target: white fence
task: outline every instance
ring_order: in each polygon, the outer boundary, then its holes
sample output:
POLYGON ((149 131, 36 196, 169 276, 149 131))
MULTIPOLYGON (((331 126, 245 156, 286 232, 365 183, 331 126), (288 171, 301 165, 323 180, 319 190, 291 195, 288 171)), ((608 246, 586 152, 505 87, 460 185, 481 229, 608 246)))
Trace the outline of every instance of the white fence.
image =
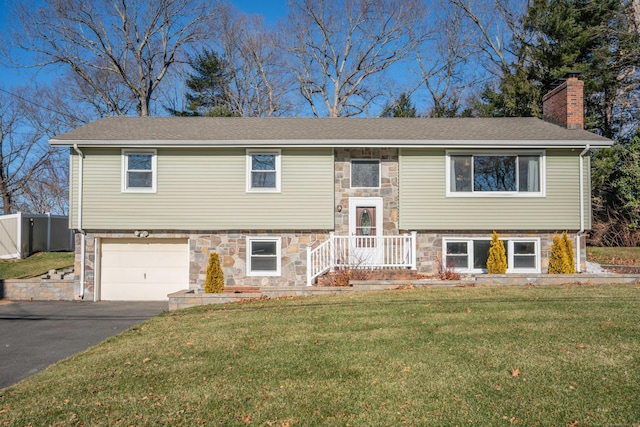
POLYGON ((68 217, 46 214, 42 215, 18 213, 0 216, 0 258, 24 258, 36 252, 63 251, 74 251, 74 238, 73 231, 69 229, 68 217))
POLYGON ((326 272, 339 268, 352 269, 416 268, 416 231, 409 234, 398 236, 336 236, 330 232, 330 238, 314 249, 309 251, 307 255, 307 285, 311 285, 315 279, 326 272))

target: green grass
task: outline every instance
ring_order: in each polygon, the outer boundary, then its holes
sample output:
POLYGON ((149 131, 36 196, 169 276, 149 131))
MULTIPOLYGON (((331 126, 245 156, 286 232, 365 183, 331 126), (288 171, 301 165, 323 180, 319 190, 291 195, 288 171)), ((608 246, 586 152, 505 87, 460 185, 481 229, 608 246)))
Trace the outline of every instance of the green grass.
POLYGON ((640 285, 582 286, 477 287, 386 291, 239 303, 168 312, 0 392, 0 425, 184 425, 331 426, 418 425, 423 426, 486 425, 609 425, 637 426, 640 420, 640 285))
POLYGON ((590 261, 596 262, 600 264, 625 265, 635 265, 640 266, 640 247, 587 247, 587 259, 590 261))
POLYGON ((46 253, 37 253, 25 259, 17 260, 0 260, 0 279, 11 279, 31 277, 35 277, 45 273, 52 269, 58 269, 66 267, 73 266, 74 262, 74 252, 48 252, 46 253))

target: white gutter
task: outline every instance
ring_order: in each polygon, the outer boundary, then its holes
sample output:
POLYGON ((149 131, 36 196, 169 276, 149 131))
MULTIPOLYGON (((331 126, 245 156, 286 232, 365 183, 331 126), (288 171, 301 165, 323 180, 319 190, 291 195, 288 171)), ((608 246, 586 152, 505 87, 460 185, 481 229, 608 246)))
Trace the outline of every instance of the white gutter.
POLYGON ((577 272, 581 272, 581 256, 580 252, 581 244, 581 239, 583 238, 585 230, 585 212, 584 189, 584 157, 590 149, 590 144, 586 144, 584 150, 580 153, 579 158, 579 171, 580 175, 579 179, 580 203, 580 229, 576 236, 576 264, 576 268, 577 272))
POLYGON ((81 256, 80 279, 80 291, 79 298, 84 300, 85 282, 85 271, 86 263, 85 259, 86 243, 86 233, 82 228, 83 184, 83 164, 84 156, 83 152, 79 149, 77 144, 74 144, 73 148, 79 156, 78 194, 78 205, 77 209, 78 213, 78 220, 77 228, 81 236, 81 256))
MULTIPOLYGON (((332 148, 349 147, 357 148, 362 147, 425 148, 470 149, 489 149, 493 148, 524 149, 528 148, 535 149, 549 148, 564 149, 574 149, 583 148, 585 140, 560 140, 556 139, 544 140, 522 140, 516 141, 510 140, 453 140, 435 139, 431 140, 419 139, 412 140, 402 139, 344 139, 245 139, 176 140, 162 139, 152 140, 104 140, 98 139, 81 141, 85 147, 100 148, 159 148, 205 148, 209 147, 220 148, 244 148, 248 147, 265 148, 307 148, 328 147, 332 148)), ((76 143, 72 141, 51 139, 50 144, 54 146, 68 146, 76 143)), ((595 139, 588 144, 594 147, 611 147, 610 141, 599 141, 595 139)))

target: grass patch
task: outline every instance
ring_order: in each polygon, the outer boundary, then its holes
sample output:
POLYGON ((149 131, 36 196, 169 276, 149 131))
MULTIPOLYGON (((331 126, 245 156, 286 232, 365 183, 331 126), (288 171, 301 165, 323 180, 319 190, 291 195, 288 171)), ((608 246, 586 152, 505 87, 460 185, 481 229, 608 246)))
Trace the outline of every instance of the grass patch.
POLYGON ((37 253, 25 259, 15 260, 0 260, 0 279, 12 279, 34 277, 44 274, 53 269, 60 269, 74 265, 74 252, 47 252, 45 253, 37 253))
POLYGON ((587 247, 587 260, 601 264, 612 265, 631 265, 640 266, 640 247, 587 247))
POLYGON ((209 306, 165 313, 126 332, 0 392, 0 425, 249 425, 272 426, 343 425, 570 425, 637 425, 640 421, 640 287, 636 285, 584 286, 479 287, 369 292, 209 306))

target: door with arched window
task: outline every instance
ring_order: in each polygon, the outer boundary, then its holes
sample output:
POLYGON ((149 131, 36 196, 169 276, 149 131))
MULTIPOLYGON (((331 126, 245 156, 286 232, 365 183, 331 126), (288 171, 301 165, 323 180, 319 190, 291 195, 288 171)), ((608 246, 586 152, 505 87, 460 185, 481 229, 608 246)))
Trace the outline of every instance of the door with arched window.
POLYGON ((382 244, 377 237, 382 237, 382 199, 375 197, 370 197, 366 198, 350 198, 349 230, 351 238, 350 250, 351 252, 350 263, 355 266, 371 266, 379 263, 382 252, 382 244))

